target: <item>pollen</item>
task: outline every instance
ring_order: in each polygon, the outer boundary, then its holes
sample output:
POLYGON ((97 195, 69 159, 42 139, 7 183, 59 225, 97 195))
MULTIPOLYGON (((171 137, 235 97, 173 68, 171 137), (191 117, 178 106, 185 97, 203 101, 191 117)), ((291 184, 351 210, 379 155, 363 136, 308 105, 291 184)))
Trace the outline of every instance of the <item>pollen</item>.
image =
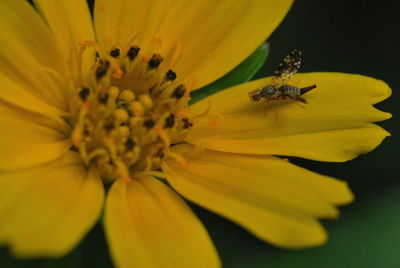
POLYGON ((76 86, 76 97, 70 106, 75 107, 72 121, 73 129, 72 133, 73 149, 79 152, 86 165, 96 165, 106 182, 121 178, 128 180, 147 173, 156 172, 160 167, 163 161, 169 157, 180 158, 170 151, 170 147, 182 142, 193 125, 192 121, 186 114, 189 98, 189 91, 185 85, 180 83, 177 73, 168 67, 162 55, 157 53, 142 56, 140 47, 133 45, 126 48, 112 48, 108 53, 98 52, 98 56, 89 74, 82 79, 82 83, 76 86))

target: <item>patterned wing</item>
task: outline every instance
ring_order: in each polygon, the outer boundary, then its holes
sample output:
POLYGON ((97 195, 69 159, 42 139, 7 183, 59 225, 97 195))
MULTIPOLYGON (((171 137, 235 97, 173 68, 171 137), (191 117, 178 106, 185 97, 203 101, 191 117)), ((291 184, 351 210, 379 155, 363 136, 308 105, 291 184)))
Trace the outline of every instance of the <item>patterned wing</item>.
POLYGON ((302 53, 299 49, 294 49, 284 58, 276 70, 274 74, 274 79, 273 77, 272 85, 277 88, 278 88, 284 84, 288 81, 293 77, 293 75, 297 73, 300 67, 302 58, 302 53))

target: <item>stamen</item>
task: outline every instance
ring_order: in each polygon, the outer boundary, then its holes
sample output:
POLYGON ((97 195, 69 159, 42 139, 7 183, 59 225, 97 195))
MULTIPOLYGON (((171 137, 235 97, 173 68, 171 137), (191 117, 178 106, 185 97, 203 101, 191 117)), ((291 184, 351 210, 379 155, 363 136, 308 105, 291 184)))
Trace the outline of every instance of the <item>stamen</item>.
POLYGON ((186 159, 181 155, 177 153, 169 151, 166 155, 166 157, 174 159, 178 162, 185 168, 189 168, 189 165, 186 159))
POLYGON ((150 60, 149 60, 148 64, 148 68, 151 69, 155 69, 159 67, 159 66, 163 60, 163 58, 158 54, 154 54, 150 60))
POLYGON ((109 96, 106 92, 105 94, 99 95, 98 98, 99 102, 103 104, 106 104, 109 97, 109 96))
POLYGON ((178 75, 171 69, 159 68, 164 60, 163 56, 157 53, 153 54, 141 55, 140 60, 133 61, 139 56, 140 48, 136 46, 131 46, 125 55, 120 48, 113 48, 104 56, 104 50, 99 49, 100 57, 93 66, 88 78, 83 77, 79 85, 74 85, 71 89, 79 98, 74 98, 77 117, 71 121, 74 126, 72 134, 73 147, 81 156, 86 165, 97 165, 102 176, 106 182, 117 179, 133 179, 157 171, 167 157, 173 157, 186 166, 185 160, 177 154, 169 151, 171 144, 182 143, 193 124, 187 113, 188 91, 183 83, 177 86, 173 83, 178 75))
POLYGON ((176 73, 170 69, 171 70, 168 70, 165 76, 165 80, 168 81, 174 81, 177 77, 176 73))
POLYGON ((115 48, 110 51, 110 56, 114 58, 116 58, 120 56, 120 50, 119 48, 115 48))
POLYGON ((186 90, 185 86, 182 84, 180 85, 176 88, 171 96, 172 97, 178 99, 182 98, 185 94, 186 90))
POLYGON ((193 125, 189 120, 189 118, 184 118, 182 119, 183 125, 183 127, 186 129, 192 127, 193 125))
POLYGON ((131 62, 132 61, 137 57, 138 53, 139 55, 140 48, 136 46, 131 46, 128 51, 127 54, 127 56, 131 62))
POLYGON ((132 150, 135 146, 136 145, 134 141, 130 138, 128 138, 125 144, 125 145, 127 149, 128 150, 132 150))
POLYGON ((109 132, 113 129, 114 129, 115 126, 114 121, 109 121, 104 124, 104 129, 108 132, 109 132))
POLYGON ((82 101, 86 101, 89 95, 90 95, 90 91, 89 88, 82 88, 82 89, 79 93, 79 95, 82 101))
POLYGON ((145 120, 143 125, 148 129, 150 129, 154 127, 155 123, 152 119, 149 119, 145 120))
POLYGON ((164 128, 172 128, 174 126, 175 120, 175 116, 174 114, 170 114, 165 120, 164 128))
POLYGON ((96 70, 96 79, 99 80, 106 75, 108 70, 110 66, 110 62, 106 60, 99 60, 99 64, 96 70))

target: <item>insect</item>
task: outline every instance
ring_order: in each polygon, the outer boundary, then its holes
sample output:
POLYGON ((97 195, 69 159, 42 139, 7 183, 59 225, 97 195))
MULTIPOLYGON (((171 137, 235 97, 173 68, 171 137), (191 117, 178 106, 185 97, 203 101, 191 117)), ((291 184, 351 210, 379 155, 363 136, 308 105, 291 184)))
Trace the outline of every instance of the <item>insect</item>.
POLYGON ((249 97, 252 102, 257 102, 261 100, 268 101, 273 101, 286 100, 288 99, 304 103, 308 102, 303 98, 301 96, 312 89, 316 88, 316 85, 312 85, 307 87, 299 88, 295 86, 287 84, 287 83, 300 68, 302 52, 300 50, 294 49, 284 58, 278 67, 270 84, 262 88, 256 89, 249 92, 249 97))

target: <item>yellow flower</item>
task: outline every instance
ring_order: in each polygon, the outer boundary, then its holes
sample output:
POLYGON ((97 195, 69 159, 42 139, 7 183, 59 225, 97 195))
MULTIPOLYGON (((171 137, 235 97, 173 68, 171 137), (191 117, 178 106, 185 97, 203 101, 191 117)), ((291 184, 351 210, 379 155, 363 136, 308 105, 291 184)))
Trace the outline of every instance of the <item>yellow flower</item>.
POLYGON ((391 117, 371 106, 390 96, 390 89, 384 82, 363 76, 338 73, 310 73, 297 75, 300 87, 316 84, 317 88, 305 96, 308 102, 305 108, 292 103, 276 106, 279 120, 270 112, 265 115, 264 103, 251 103, 247 96, 249 91, 267 85, 269 78, 258 80, 225 90, 188 107, 189 92, 210 83, 228 72, 247 57, 277 27, 293 1, 254 0, 190 1, 97 0, 94 9, 94 27, 85 0, 35 0, 36 10, 22 0, 2 0, 0 4, 0 127, 0 244, 7 244, 17 257, 60 256, 69 252, 96 222, 104 210, 104 226, 112 257, 116 265, 122 267, 190 267, 218 267, 220 263, 215 249, 205 229, 179 195, 156 178, 163 178, 182 196, 241 225, 261 239, 282 247, 297 248, 318 245, 326 241, 326 233, 317 218, 337 218, 337 205, 349 203, 354 198, 345 183, 301 168, 273 155, 301 157, 321 161, 345 161, 376 148, 389 133, 373 123, 391 117))

